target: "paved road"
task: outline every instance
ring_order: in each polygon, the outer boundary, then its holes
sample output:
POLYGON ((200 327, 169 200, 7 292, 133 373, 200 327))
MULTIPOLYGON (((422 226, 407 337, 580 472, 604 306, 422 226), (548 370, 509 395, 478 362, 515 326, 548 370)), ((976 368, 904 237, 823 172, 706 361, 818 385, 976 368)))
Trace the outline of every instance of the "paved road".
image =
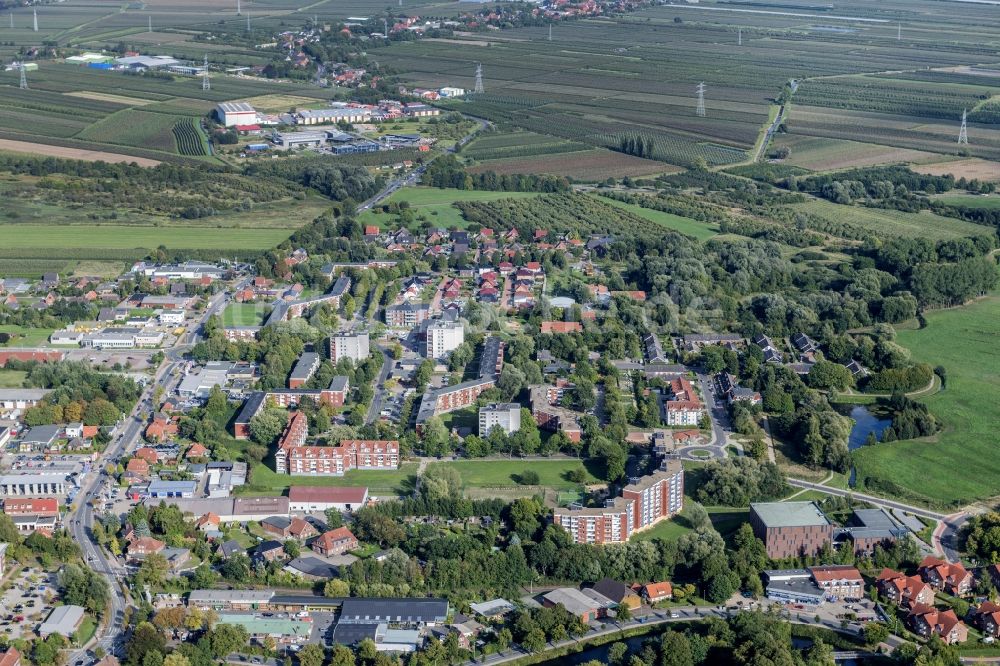
POLYGON ((180 379, 177 372, 182 363, 182 357, 198 339, 205 322, 228 302, 228 294, 221 292, 213 296, 197 322, 193 323, 175 346, 165 352, 166 357, 141 395, 132 412, 117 429, 117 434, 95 462, 90 473, 84 478, 72 510, 65 518, 74 539, 80 544, 84 558, 90 568, 105 577, 109 585, 111 594, 110 613, 90 644, 72 654, 68 662, 73 664, 81 660, 88 664, 96 661, 88 653, 88 649, 98 645, 110 654, 115 652, 124 632, 124 610, 128 601, 124 587, 125 569, 116 559, 107 555, 94 541, 92 529, 94 518, 92 502, 98 495, 104 478, 102 473, 106 464, 116 462, 136 448, 146 423, 145 415, 154 410, 153 397, 156 387, 163 387, 167 394, 180 379))
POLYGON ((832 495, 843 497, 852 497, 867 502, 876 506, 902 510, 912 514, 934 520, 941 521, 947 519, 946 515, 926 509, 905 504, 900 502, 858 492, 829 487, 798 479, 787 478, 789 485, 799 488, 817 491, 832 495))
POLYGON ((380 347, 379 348, 385 358, 375 384, 376 390, 366 416, 365 423, 370 424, 379 418, 384 400, 385 393, 384 384, 390 373, 394 363, 394 359, 389 351, 384 348, 380 347))
POLYGON ((753 158, 753 162, 758 162, 764 154, 773 137, 784 118, 786 106, 782 104, 775 119, 768 129, 765 136, 753 158))

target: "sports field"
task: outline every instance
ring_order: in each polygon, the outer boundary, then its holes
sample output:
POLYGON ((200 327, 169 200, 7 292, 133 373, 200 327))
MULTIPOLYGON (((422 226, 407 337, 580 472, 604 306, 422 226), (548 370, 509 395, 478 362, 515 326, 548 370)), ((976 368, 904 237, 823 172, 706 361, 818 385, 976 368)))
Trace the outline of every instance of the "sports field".
POLYGON ((268 305, 261 303, 230 303, 223 312, 222 319, 223 325, 227 327, 242 326, 256 326, 261 325, 270 309, 268 305))
POLYGON ((713 224, 704 223, 677 215, 607 198, 601 197, 601 201, 636 214, 666 228, 674 230, 701 240, 706 240, 718 234, 719 230, 717 226, 713 224))
MULTIPOLYGON (((522 192, 502 192, 469 190, 443 189, 428 187, 402 188, 389 197, 383 204, 408 202, 419 220, 427 220, 436 226, 447 228, 464 228, 468 223, 452 204, 457 201, 492 201, 509 198, 518 199, 536 197, 538 193, 522 192)), ((377 225, 385 229, 397 228, 397 216, 376 210, 367 210, 358 218, 363 225, 377 225)))
POLYGON ((854 453, 858 481, 874 491, 897 485, 902 496, 949 508, 1000 495, 1000 456, 996 455, 1000 440, 1000 411, 996 398, 996 389, 1000 384, 1000 351, 997 346, 1000 335, 1000 294, 994 294, 968 306, 927 313, 927 327, 921 330, 899 330, 898 343, 911 350, 914 360, 945 366, 947 373, 946 388, 924 401, 944 425, 944 430, 936 436, 923 440, 880 444, 861 448, 854 453))
POLYGON ((923 237, 937 240, 990 234, 992 228, 937 215, 928 211, 914 213, 837 204, 821 199, 813 199, 805 203, 789 205, 791 209, 808 213, 835 223, 846 223, 871 230, 873 234, 889 237, 923 237))

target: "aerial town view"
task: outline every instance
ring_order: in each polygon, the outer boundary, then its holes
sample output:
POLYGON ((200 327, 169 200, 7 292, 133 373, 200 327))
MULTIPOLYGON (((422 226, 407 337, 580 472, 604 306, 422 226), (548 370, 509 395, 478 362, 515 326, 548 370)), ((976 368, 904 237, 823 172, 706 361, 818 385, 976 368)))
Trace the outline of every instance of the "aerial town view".
POLYGON ((1000 664, 1000 0, 0 0, 0 666, 812 666, 1000 664))

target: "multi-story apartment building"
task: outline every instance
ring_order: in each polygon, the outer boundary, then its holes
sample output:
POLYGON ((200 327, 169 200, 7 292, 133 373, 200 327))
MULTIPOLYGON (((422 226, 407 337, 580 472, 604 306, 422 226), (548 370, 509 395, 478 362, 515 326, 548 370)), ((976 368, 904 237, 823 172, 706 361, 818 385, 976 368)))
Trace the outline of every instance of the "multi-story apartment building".
POLYGON ((583 508, 577 507, 557 508, 554 513, 554 523, 563 527, 576 543, 608 544, 625 542, 636 532, 650 527, 662 520, 671 518, 683 509, 683 469, 680 460, 669 460, 664 463, 663 469, 623 488, 622 496, 608 501, 603 508, 583 508))
POLYGON ((335 376, 327 389, 305 389, 301 388, 275 389, 266 392, 262 391, 256 391, 249 394, 242 408, 234 421, 234 436, 238 439, 247 439, 249 435, 249 423, 251 419, 263 410, 270 400, 277 407, 286 408, 295 407, 305 398, 311 399, 318 404, 325 404, 336 407, 341 406, 346 402, 349 389, 349 382, 347 376, 335 376))
POLYGON ((770 503, 751 503, 750 508, 750 522, 755 535, 764 542, 768 557, 776 560, 817 554, 824 545, 832 545, 834 533, 833 525, 814 502, 772 502, 770 503))
POLYGON ((331 336, 329 345, 330 359, 335 364, 345 358, 350 359, 356 363, 367 358, 370 353, 370 338, 368 332, 353 333, 349 332, 340 332, 331 336))
POLYGON ((398 328, 412 328, 424 322, 429 316, 429 308, 428 304, 402 303, 404 304, 389 306, 385 308, 385 314, 386 324, 391 327, 398 328))
POLYGON ((461 322, 443 321, 436 321, 429 324, 426 329, 426 343, 425 354, 428 359, 442 359, 464 342, 464 328, 461 322))
POLYGON ((519 430, 521 425, 521 405, 517 403, 493 403, 479 409, 479 437, 486 437, 495 427, 499 427, 504 433, 509 435, 519 430))
POLYGON ((292 475, 339 476, 351 469, 361 469, 374 470, 397 469, 400 461, 399 442, 395 440, 345 440, 336 446, 313 446, 297 445, 280 448, 276 456, 276 470, 280 473, 286 472, 292 475))
POLYGON ((288 382, 289 389, 297 389, 305 385, 320 367, 321 360, 319 354, 312 352, 303 352, 295 364, 291 371, 288 382))

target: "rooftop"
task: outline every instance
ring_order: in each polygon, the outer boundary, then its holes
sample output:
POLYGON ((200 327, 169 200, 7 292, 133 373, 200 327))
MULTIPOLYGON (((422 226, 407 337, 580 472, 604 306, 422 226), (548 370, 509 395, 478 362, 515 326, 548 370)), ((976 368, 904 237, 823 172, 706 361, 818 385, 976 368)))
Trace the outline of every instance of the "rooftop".
POLYGON ((751 512, 756 514, 767 528, 790 527, 819 526, 830 525, 830 522, 814 502, 771 502, 769 503, 751 503, 751 512))

